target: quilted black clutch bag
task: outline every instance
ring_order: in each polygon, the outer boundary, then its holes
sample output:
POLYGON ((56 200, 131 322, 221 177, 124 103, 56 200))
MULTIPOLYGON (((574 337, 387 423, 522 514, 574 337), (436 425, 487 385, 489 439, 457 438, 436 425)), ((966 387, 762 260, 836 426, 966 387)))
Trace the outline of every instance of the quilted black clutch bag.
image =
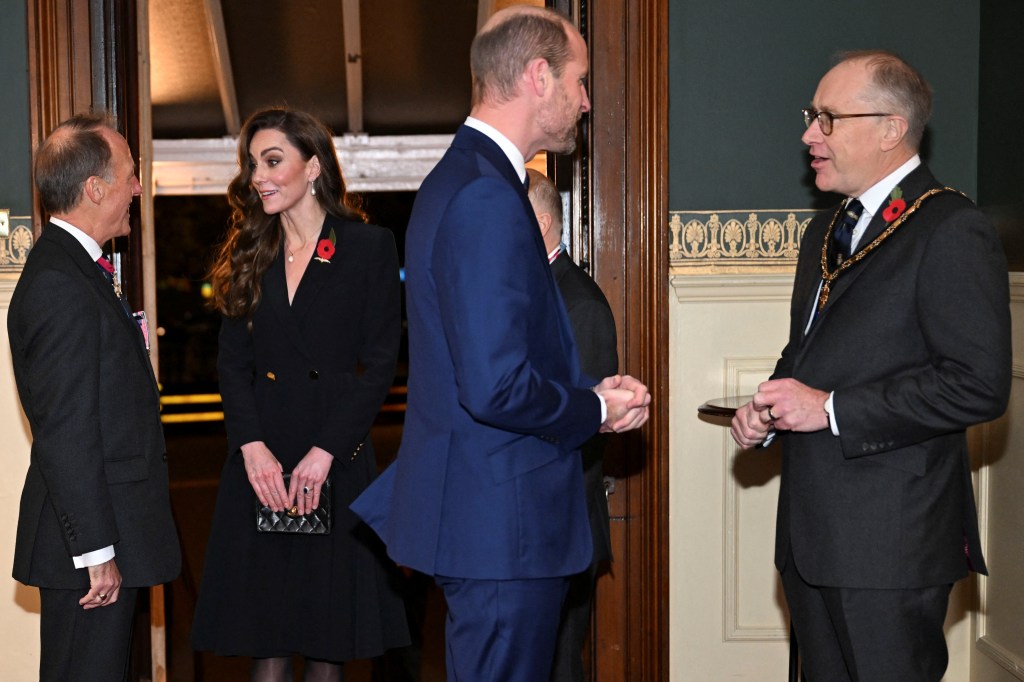
MULTIPOLYGON (((332 522, 332 489, 329 477, 321 487, 318 507, 304 515, 298 514, 295 506, 280 512, 274 511, 257 500, 256 505, 256 518, 257 532, 272 533, 290 533, 310 535, 326 535, 330 534, 332 522)), ((286 488, 291 474, 285 474, 284 479, 286 488)))

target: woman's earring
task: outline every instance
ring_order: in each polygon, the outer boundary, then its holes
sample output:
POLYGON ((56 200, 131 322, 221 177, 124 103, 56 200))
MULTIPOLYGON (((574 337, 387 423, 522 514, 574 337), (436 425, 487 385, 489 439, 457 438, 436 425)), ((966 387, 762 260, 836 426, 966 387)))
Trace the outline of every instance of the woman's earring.
POLYGON ((316 192, 315 187, 312 180, 310 183, 311 190, 310 192, 311 196, 316 196, 316 192))

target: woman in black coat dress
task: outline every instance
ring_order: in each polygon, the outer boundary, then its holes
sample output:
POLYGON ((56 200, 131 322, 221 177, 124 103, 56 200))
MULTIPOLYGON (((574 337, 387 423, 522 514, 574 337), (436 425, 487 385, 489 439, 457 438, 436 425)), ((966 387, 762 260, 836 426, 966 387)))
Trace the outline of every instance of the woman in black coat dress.
POLYGON ((218 363, 229 449, 221 480, 193 628, 195 649, 253 657, 252 680, 291 680, 291 655, 304 655, 307 680, 341 680, 344 660, 372 657, 409 641, 401 599, 393 588, 396 573, 373 534, 347 508, 377 473, 369 430, 392 382, 400 340, 400 291, 397 252, 391 231, 362 223, 362 215, 347 203, 344 183, 329 131, 311 116, 295 111, 272 109, 254 114, 246 123, 239 138, 240 170, 227 191, 233 210, 232 225, 212 271, 214 303, 223 315, 218 363), (294 506, 300 514, 317 508, 328 493, 332 495, 333 527, 329 535, 256 532, 255 500, 278 511, 294 506))

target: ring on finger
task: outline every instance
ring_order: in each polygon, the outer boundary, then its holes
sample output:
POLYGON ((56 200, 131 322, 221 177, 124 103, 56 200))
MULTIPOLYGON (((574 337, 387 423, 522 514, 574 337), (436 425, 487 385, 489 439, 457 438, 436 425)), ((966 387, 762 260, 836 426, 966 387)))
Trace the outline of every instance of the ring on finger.
POLYGON ((105 600, 107 596, 106 594, 98 594, 96 598, 102 601, 103 600, 105 600))
POLYGON ((770 419, 770 420, 775 421, 777 418, 773 413, 770 405, 767 409, 767 413, 770 419))
POLYGON ((313 492, 311 490, 308 486, 304 486, 303 488, 303 492, 305 495, 309 495, 313 492))

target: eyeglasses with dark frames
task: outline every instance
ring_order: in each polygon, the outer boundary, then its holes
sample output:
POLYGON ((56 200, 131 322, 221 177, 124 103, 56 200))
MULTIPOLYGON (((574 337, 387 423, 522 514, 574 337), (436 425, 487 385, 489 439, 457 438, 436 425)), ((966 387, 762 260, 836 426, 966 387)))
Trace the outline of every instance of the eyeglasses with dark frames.
POLYGON ((826 111, 821 111, 811 108, 804 108, 802 112, 805 125, 809 128, 813 121, 817 120, 821 131, 823 135, 827 136, 831 134, 833 130, 833 124, 836 119, 888 116, 892 114, 884 113, 868 113, 846 114, 839 114, 826 111))

